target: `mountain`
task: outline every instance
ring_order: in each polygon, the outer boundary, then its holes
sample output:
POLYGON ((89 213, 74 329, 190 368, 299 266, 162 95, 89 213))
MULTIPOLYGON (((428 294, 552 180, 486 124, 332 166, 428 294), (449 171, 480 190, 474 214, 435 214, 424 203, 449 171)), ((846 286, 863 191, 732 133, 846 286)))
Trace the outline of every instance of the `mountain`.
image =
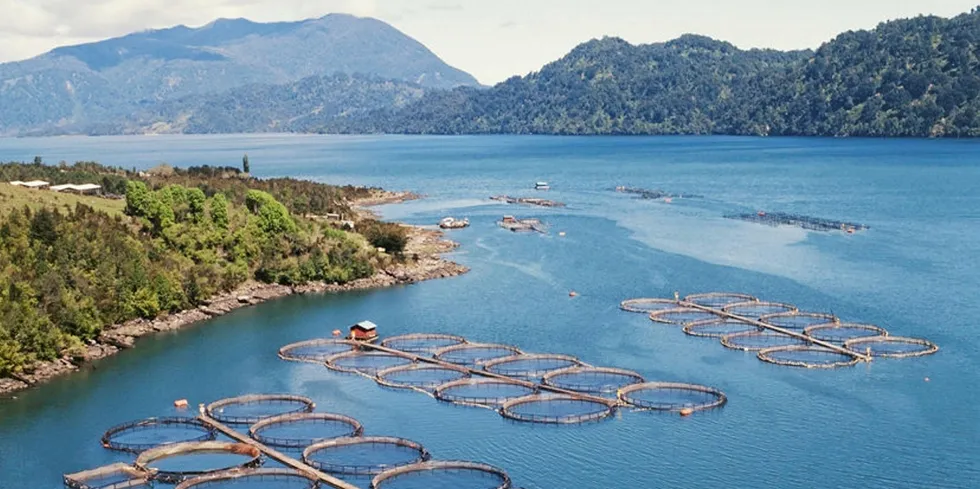
POLYGON ((421 100, 402 109, 383 109, 359 118, 335 120, 319 129, 324 132, 363 132, 450 134, 495 133, 534 134, 701 134, 851 136, 980 136, 980 9, 953 18, 923 17, 887 22, 870 31, 846 32, 814 51, 782 52, 759 50, 741 50, 725 42, 689 35, 667 43, 634 46, 616 37, 590 41, 536 73, 508 80, 488 90, 463 88, 426 94, 421 100))
POLYGON ((156 104, 189 96, 224 92, 243 86, 260 84, 279 85, 293 83, 308 77, 355 74, 407 82, 429 89, 479 85, 472 76, 446 64, 423 45, 381 21, 332 13, 321 18, 297 22, 257 23, 242 19, 221 19, 199 28, 182 26, 136 33, 99 42, 58 48, 32 59, 0 65, 0 134, 18 133, 28 129, 59 127, 67 131, 116 118, 156 104))

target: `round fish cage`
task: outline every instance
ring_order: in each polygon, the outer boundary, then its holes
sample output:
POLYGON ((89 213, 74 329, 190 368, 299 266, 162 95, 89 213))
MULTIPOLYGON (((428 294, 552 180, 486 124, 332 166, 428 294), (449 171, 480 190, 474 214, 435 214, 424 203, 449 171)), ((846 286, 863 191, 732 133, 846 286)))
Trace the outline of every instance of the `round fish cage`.
POLYGON ((636 298, 627 300, 620 302, 620 308, 625 311, 629 312, 647 314, 660 310, 677 308, 679 306, 678 301, 671 299, 649 298, 636 298))
POLYGON ((484 370, 505 376, 537 381, 547 374, 554 371, 584 365, 581 361, 572 356, 552 354, 520 354, 497 359, 484 363, 484 370))
POLYGON ((268 418, 288 414, 312 412, 315 408, 315 403, 310 399, 306 397, 284 394, 271 394, 269 395, 248 395, 224 399, 209 404, 206 409, 207 415, 220 422, 228 424, 253 424, 268 418))
POLYGON ((684 299, 685 302, 697 304, 706 307, 717 308, 721 308, 727 305, 738 303, 743 303, 753 301, 758 301, 759 299, 750 295, 738 293, 716 292, 706 293, 688 295, 684 299))
POLYGON ((236 468, 256 468, 262 463, 261 452, 256 448, 248 444, 211 441, 172 444, 144 451, 137 458, 134 466, 140 470, 153 473, 152 480, 173 484, 181 482, 188 478, 215 473, 236 468))
POLYGON ((176 443, 209 441, 216 439, 216 433, 213 429, 196 419, 187 417, 161 417, 129 422, 112 427, 103 434, 101 441, 103 447, 112 450, 134 453, 138 453, 157 447, 176 443))
POLYGON ((481 344, 471 343, 466 344, 456 345, 440 349, 435 352, 435 358, 453 364, 469 366, 477 366, 496 359, 524 353, 515 346, 496 344, 481 344))
POLYGON ((893 358, 902 358, 922 356, 933 354, 940 350, 937 345, 924 339, 888 336, 882 337, 860 338, 846 341, 844 345, 847 349, 864 354, 869 354, 874 357, 893 358))
POLYGON ((841 344, 849 340, 861 338, 887 336, 888 332, 879 326, 850 323, 840 323, 838 324, 827 324, 808 327, 804 330, 804 334, 818 340, 841 344))
POLYGON ((613 414, 616 404, 612 402, 604 402, 568 396, 549 396, 533 395, 505 402, 501 407, 500 414, 506 418, 517 421, 554 424, 576 424, 600 420, 613 414))
POLYGON ((826 369, 853 366, 861 361, 856 357, 833 350, 817 346, 805 345, 791 345, 764 349, 758 352, 758 358, 763 361, 777 365, 799 367, 815 369, 826 369))
POLYGON ((392 437, 352 437, 335 439, 314 444, 305 449, 302 456, 303 462, 310 466, 328 473, 344 475, 375 475, 394 468, 428 461, 431 457, 421 444, 410 440, 392 437))
POLYGON ((799 308, 790 304, 775 302, 748 301, 730 304, 723 307, 722 310, 731 314, 751 319, 758 319, 764 316, 773 314, 797 312, 799 308))
POLYGON ((316 489, 320 482, 314 477, 306 473, 287 469, 236 469, 188 479, 177 485, 175 489, 207 488, 222 489, 316 489))
POLYGON ((64 474, 63 479, 64 485, 71 489, 124 489, 142 487, 149 487, 149 473, 138 470, 131 465, 122 462, 106 466, 71 474, 64 474))
POLYGON ((644 378, 638 373, 624 369, 593 367, 574 367, 549 373, 543 377, 543 383, 549 386, 576 392, 594 394, 615 394, 622 388, 626 386, 645 382, 644 378))
POLYGON ((655 322, 666 324, 684 325, 689 323, 719 318, 719 316, 710 312, 688 307, 678 307, 680 308, 667 309, 653 312, 649 314, 649 319, 655 322))
POLYGON ((419 363, 394 367, 379 371, 376 376, 376 381, 383 386, 402 389, 412 389, 432 392, 440 385, 470 377, 469 372, 461 367, 453 368, 444 366, 424 364, 419 363))
POLYGON ((251 426, 249 430, 250 437, 263 444, 279 448, 304 448, 319 442, 337 438, 362 436, 363 428, 360 422, 350 417, 344 415, 327 413, 298 413, 284 415, 266 419, 251 426))
POLYGON ((384 472, 373 479, 370 486, 371 489, 479 489, 511 489, 512 483, 507 473, 500 469, 489 465, 471 462, 451 461, 432 461, 401 467, 384 472))
POLYGON ((444 384, 435 389, 434 396, 439 400, 458 404, 485 407, 496 407, 514 399, 534 394, 536 389, 522 384, 494 379, 463 379, 444 384))
POLYGON ((725 336, 742 333, 757 332, 759 328, 750 324, 732 319, 724 318, 716 318, 686 324, 683 329, 685 333, 692 336, 714 338, 721 338, 725 336))
POLYGON ((411 364, 412 359, 387 353, 379 352, 352 351, 337 354, 330 357, 326 360, 326 366, 332 370, 340 372, 362 374, 374 377, 379 371, 393 367, 411 364))
POLYGON ((390 348, 406 352, 417 354, 432 354, 438 350, 446 347, 468 343, 464 337, 445 334, 415 333, 390 337, 383 340, 380 345, 390 348))
POLYGON ((783 346, 806 345, 807 342, 796 337, 766 330, 767 331, 756 331, 726 335, 721 338, 721 344, 726 347, 732 349, 746 351, 759 351, 764 349, 783 346))
POLYGON ((692 384, 659 382, 630 385, 620 390, 618 396, 621 401, 631 406, 643 409, 662 411, 699 411, 722 407, 727 401, 727 397, 719 390, 705 386, 692 384))
POLYGON ((314 363, 322 364, 331 356, 340 353, 354 350, 358 347, 357 343, 349 340, 324 338, 303 341, 286 345, 280 348, 278 354, 281 359, 291 361, 314 363))
POLYGON ((826 313, 802 312, 798 311, 765 315, 759 318, 759 321, 788 330, 803 332, 806 328, 818 325, 831 324, 836 324, 840 322, 839 318, 831 314, 826 313))

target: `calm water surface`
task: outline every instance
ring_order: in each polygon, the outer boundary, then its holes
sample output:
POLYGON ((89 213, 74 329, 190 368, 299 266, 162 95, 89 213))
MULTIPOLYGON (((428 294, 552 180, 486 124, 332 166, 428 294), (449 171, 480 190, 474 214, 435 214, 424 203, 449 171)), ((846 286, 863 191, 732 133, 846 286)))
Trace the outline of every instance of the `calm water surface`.
POLYGON ((381 209, 387 218, 428 225, 447 215, 470 218, 472 227, 451 233, 463 245, 453 258, 473 268, 466 276, 388 290, 313 297, 295 297, 237 312, 181 332, 155 337, 84 372, 0 402, 0 488, 58 488, 63 473, 131 459, 103 451, 97 440, 106 427, 135 418, 174 414, 172 400, 187 397, 193 404, 251 392, 287 392, 314 397, 319 408, 359 418, 369 435, 395 435, 419 441, 438 459, 477 460, 502 467, 524 488, 695 487, 917 487, 972 488, 980 482, 980 369, 977 319, 980 315, 980 146, 976 142, 717 138, 355 137, 223 136, 215 137, 75 138, 0 140, 0 160, 99 160, 108 164, 145 168, 160 163, 238 165, 245 150, 259 176, 284 175, 423 192, 428 199, 381 209), (527 351, 572 354, 591 364, 634 369, 652 380, 699 382, 725 390, 731 402, 721 411, 689 417, 623 412, 601 423, 561 428, 508 422, 486 410, 448 406, 418 394, 383 389, 361 377, 340 375, 313 365, 281 362, 275 355, 280 344, 321 336, 364 318, 378 323, 385 335, 424 331, 460 334, 474 340, 515 344, 527 351), (754 357, 617 310, 618 301, 636 296, 669 296, 681 292, 739 291, 885 327, 895 335, 926 337, 943 347, 938 355, 919 359, 884 361, 841 370, 811 371, 766 365, 754 357), (723 219, 722 214, 760 209, 801 213, 870 224, 870 231, 853 235, 810 233, 796 228, 775 228, 723 219), (569 204, 559 210, 512 207, 486 201, 491 194, 530 195, 537 179, 553 184, 549 197, 569 204), (493 225, 504 213, 544 219, 553 231, 546 235, 515 235, 493 225), (704 195, 702 200, 644 201, 610 191, 619 184, 704 195))

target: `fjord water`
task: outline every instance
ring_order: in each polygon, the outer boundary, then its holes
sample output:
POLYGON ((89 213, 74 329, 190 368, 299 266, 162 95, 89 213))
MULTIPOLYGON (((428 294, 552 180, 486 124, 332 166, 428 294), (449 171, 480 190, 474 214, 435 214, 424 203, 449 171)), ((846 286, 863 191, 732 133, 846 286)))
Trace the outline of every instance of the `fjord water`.
POLYGON ((0 402, 0 488, 59 487, 61 474, 129 458, 103 451, 97 440, 107 426, 142 417, 174 414, 172 400, 187 397, 192 404, 252 392, 286 392, 314 397, 319 408, 359 418, 368 434, 401 436, 422 442, 436 458, 484 461, 508 470, 519 488, 689 487, 974 487, 980 478, 980 369, 977 319, 980 315, 980 143, 968 141, 696 138, 183 136, 1 140, 0 160, 98 160, 108 164, 144 168, 166 161, 174 165, 237 165, 246 151, 257 176, 282 175, 417 191, 428 195, 424 200, 380 208, 386 218, 429 225, 446 215, 470 218, 471 228, 450 233, 463 246, 451 257, 473 268, 462 277, 385 290, 290 298, 239 311, 183 331, 142 340, 137 347, 79 373, 0 402), (634 369, 649 379, 703 383, 725 390, 731 402, 719 411, 689 417, 625 412, 600 423, 569 427, 517 424, 484 410, 449 406, 419 394, 386 390, 361 377, 338 375, 318 366, 281 362, 275 355, 280 344, 316 337, 364 318, 379 323, 383 335, 427 331, 461 334, 472 340, 515 344, 527 351, 572 354, 591 364, 634 369), (617 310, 621 299, 640 296, 667 296, 716 290, 737 291, 883 326, 894 335, 924 337, 941 345, 939 354, 919 359, 881 360, 847 369, 813 371, 768 365, 754 357, 617 310), (761 210, 799 213, 868 224, 872 229, 854 235, 813 233, 722 219, 723 213, 761 210), (487 201, 490 194, 533 195, 532 183, 547 179, 554 189, 543 196, 568 203, 565 209, 520 208, 487 201), (514 235, 493 224, 504 213, 544 219, 549 234, 514 235), (618 184, 704 195, 704 199, 640 200, 611 191, 618 184))

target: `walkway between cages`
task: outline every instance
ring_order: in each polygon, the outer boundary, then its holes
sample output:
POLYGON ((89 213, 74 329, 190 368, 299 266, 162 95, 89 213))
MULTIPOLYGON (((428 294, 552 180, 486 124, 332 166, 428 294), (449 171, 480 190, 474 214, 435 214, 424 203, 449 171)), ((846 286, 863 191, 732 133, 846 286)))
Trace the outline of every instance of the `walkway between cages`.
POLYGON ((202 414, 197 417, 201 422, 235 441, 255 447, 267 457, 295 470, 315 477, 322 483, 336 489, 361 489, 357 486, 327 474, 305 464, 298 460, 269 447, 217 421, 206 414, 202 414))

